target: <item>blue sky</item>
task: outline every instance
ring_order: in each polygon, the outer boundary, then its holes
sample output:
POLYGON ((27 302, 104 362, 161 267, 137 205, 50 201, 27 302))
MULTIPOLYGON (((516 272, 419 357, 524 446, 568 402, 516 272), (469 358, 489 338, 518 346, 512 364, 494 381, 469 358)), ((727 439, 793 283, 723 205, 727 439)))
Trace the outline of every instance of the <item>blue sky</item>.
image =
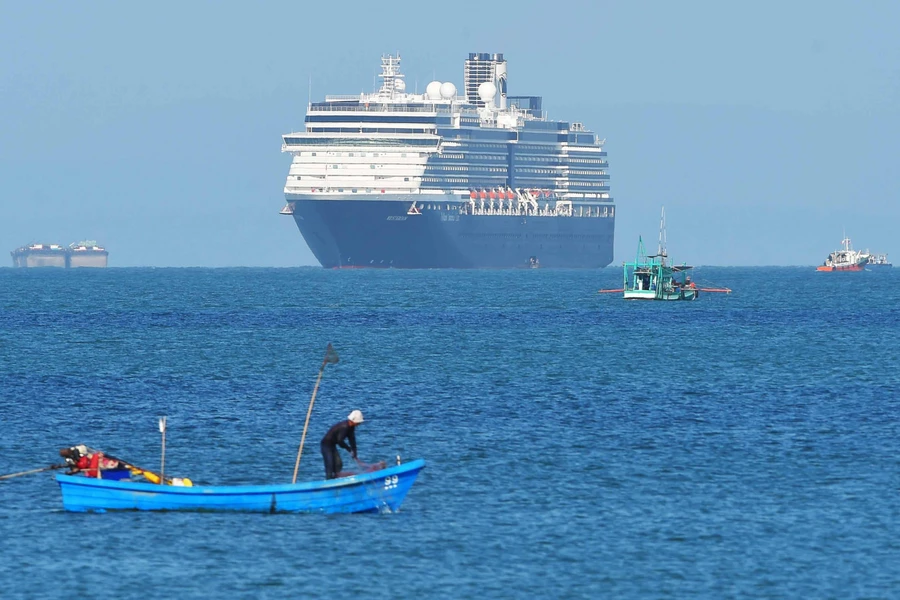
POLYGON ((64 243, 95 238, 110 250, 110 266, 291 266, 316 264, 290 217, 279 216, 289 157, 280 153, 280 134, 301 128, 311 83, 312 98, 371 90, 382 52, 400 52, 409 87, 422 87, 433 78, 462 84, 462 64, 469 52, 503 52, 508 61, 510 94, 541 95, 551 118, 580 121, 607 139, 612 193, 618 205, 615 265, 633 255, 639 233, 655 241, 661 205, 666 205, 669 254, 678 261, 711 265, 810 265, 820 263, 847 232, 855 246, 899 255, 897 142, 900 138, 900 3, 884 2, 431 2, 180 2, 0 2, 0 252, 33 241, 64 243))

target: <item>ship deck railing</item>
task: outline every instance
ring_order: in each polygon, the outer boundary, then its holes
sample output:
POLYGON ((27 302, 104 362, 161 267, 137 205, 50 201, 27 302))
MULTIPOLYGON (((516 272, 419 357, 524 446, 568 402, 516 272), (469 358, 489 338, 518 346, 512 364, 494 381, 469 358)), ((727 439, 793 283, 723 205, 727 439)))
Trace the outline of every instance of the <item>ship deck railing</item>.
POLYGON ((476 206, 467 203, 460 206, 460 213, 465 215, 476 216, 516 216, 563 217, 586 218, 608 218, 612 216, 609 212, 605 213, 602 211, 578 210, 583 207, 574 207, 566 209, 544 208, 537 209, 520 207, 497 206, 493 207, 487 206, 484 207, 476 206))
MULTIPOLYGON (((478 110, 471 108, 462 108, 458 105, 427 104, 421 105, 397 104, 385 104, 372 102, 353 105, 327 105, 313 104, 308 107, 308 112, 411 112, 434 113, 450 113, 468 116, 479 116, 478 110)), ((347 97, 348 100, 361 100, 358 96, 347 97)), ((329 95, 328 100, 334 99, 329 95)))

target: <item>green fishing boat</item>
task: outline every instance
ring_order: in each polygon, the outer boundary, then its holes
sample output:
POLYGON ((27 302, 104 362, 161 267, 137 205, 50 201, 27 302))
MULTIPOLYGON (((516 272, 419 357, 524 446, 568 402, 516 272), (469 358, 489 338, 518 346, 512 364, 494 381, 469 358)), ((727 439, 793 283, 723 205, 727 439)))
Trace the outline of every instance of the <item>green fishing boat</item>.
POLYGON ((664 300, 668 301, 695 300, 699 295, 699 290, 688 274, 693 267, 685 265, 669 265, 666 247, 665 210, 663 206, 661 216, 658 249, 656 255, 647 255, 643 242, 640 236, 635 261, 623 263, 624 290, 624 299, 664 300))
POLYGON ((669 301, 684 300, 693 300, 699 297, 699 290, 688 274, 693 267, 686 265, 669 265, 663 245, 655 255, 647 255, 640 236, 635 262, 625 262, 623 266, 624 286, 624 299, 665 300, 669 301))
POLYGON ((598 290, 602 293, 623 293, 624 299, 657 300, 672 301, 697 299, 701 291, 731 293, 730 288, 698 287, 689 274, 694 267, 685 264, 675 265, 668 262, 666 246, 665 211, 663 206, 661 218, 659 242, 657 253, 652 255, 646 253, 643 240, 640 236, 635 261, 623 263, 623 288, 598 290))

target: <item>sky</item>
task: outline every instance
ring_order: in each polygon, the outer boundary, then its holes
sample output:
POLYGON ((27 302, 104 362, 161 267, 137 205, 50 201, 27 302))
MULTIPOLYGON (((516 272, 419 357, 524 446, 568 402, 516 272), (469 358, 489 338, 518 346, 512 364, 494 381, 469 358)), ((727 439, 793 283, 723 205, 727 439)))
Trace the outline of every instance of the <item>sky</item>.
POLYGON ((263 266, 287 267, 317 264, 291 218, 279 215, 290 156, 281 152, 281 134, 302 129, 307 100, 372 90, 382 53, 400 53, 408 87, 420 91, 434 78, 462 87, 463 63, 469 52, 502 52, 508 62, 510 95, 541 95, 550 118, 581 122, 607 140, 611 193, 617 205, 615 265, 633 257, 639 235, 656 242, 661 207, 665 206, 669 257, 692 265, 819 265, 847 234, 857 248, 900 255, 897 148, 900 137, 900 2, 567 2, 433 2, 397 0, 390 2, 57 2, 0 0, 0 252, 33 242, 69 243, 93 238, 110 250, 109 266, 202 267, 263 266))

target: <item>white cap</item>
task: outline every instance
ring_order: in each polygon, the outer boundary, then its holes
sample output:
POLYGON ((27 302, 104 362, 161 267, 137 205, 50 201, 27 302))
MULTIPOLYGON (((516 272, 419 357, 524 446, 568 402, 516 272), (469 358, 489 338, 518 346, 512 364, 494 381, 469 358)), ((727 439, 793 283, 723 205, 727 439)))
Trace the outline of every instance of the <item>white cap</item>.
POLYGON ((356 424, 361 424, 364 420, 363 416, 360 410, 354 410, 347 416, 348 420, 356 424))

